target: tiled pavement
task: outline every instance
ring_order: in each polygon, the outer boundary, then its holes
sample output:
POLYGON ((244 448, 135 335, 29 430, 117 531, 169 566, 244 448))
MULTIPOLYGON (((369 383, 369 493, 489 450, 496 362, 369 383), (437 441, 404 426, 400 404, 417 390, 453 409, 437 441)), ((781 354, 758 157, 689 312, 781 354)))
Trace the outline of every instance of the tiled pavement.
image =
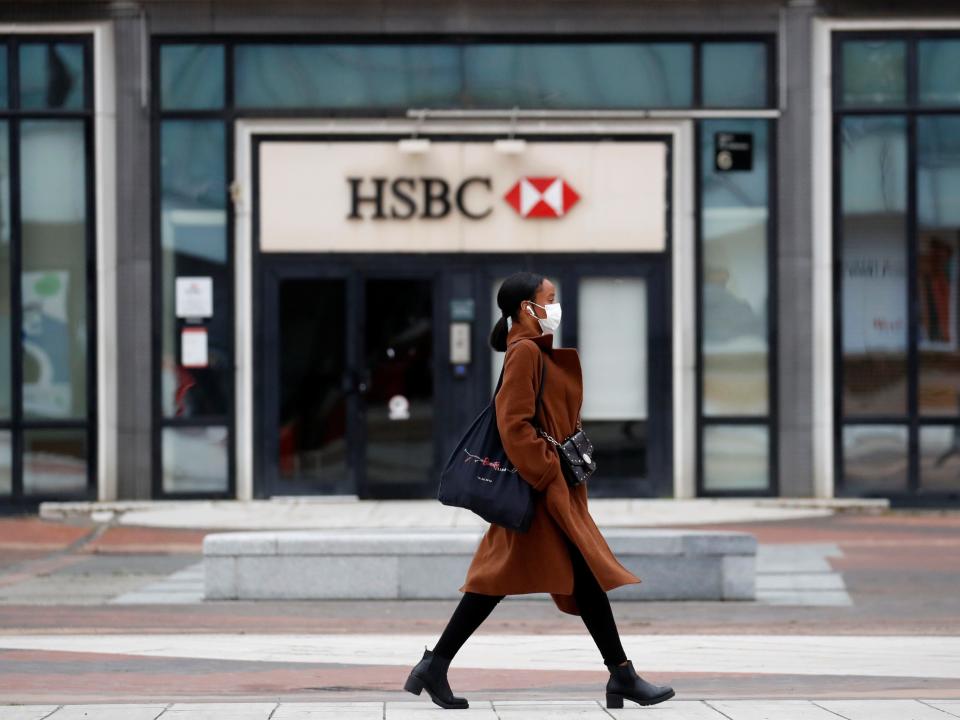
POLYGON ((425 702, 252 703, 210 703, 0 706, 0 720, 424 720, 450 717, 483 720, 604 720, 652 715, 659 720, 862 720, 947 720, 960 717, 960 700, 915 699, 869 700, 671 700, 646 709, 635 705, 621 710, 608 710, 596 701, 474 701, 468 710, 448 712, 425 702))

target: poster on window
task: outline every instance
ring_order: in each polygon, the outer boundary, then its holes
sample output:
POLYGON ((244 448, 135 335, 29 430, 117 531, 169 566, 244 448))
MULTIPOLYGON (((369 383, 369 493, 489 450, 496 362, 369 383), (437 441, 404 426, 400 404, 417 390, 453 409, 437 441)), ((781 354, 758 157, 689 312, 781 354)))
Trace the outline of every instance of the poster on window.
POLYGON ((67 319, 69 271, 25 271, 22 275, 24 376, 23 397, 25 413, 55 418, 71 417, 72 402, 70 333, 67 319))
POLYGON ((864 233, 845 237, 843 260, 843 350, 847 355, 875 353, 903 352, 906 348, 907 332, 906 313, 907 285, 905 248, 902 240, 885 236, 881 233, 864 233))
POLYGON ((952 352, 958 348, 957 328, 958 316, 958 238, 959 233, 955 230, 945 231, 927 231, 921 232, 917 260, 918 295, 920 311, 920 325, 918 335, 918 344, 921 351, 952 352))

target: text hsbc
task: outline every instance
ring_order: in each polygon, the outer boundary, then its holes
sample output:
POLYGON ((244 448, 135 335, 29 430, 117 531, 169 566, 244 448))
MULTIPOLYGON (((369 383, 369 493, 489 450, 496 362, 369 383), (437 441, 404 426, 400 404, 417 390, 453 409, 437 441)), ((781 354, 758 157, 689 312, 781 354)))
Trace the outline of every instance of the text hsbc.
POLYGON ((399 177, 391 179, 384 177, 372 177, 368 179, 356 177, 347 178, 350 190, 350 208, 348 219, 360 220, 365 219, 383 220, 388 219, 408 220, 413 218, 430 219, 442 219, 455 210, 467 218, 473 220, 479 220, 488 216, 492 211, 488 196, 492 189, 491 177, 472 176, 455 185, 440 177, 399 177))

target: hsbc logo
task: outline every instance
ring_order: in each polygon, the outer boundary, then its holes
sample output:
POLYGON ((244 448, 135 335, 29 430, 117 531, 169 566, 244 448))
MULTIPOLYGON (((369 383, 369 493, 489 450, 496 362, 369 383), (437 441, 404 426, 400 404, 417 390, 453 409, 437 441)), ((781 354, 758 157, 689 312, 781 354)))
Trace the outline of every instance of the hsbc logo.
POLYGON ((503 198, 523 218, 558 218, 564 216, 580 199, 579 194, 560 177, 524 177, 511 188, 503 198))
MULTIPOLYGON (((470 220, 483 220, 495 210, 491 195, 495 190, 490 176, 471 176, 458 183, 451 183, 444 178, 403 176, 394 178, 380 177, 348 177, 350 206, 347 218, 351 220, 381 220, 442 219, 455 212, 470 220)), ((563 178, 556 176, 528 176, 520 178, 503 196, 503 200, 523 219, 556 219, 564 217, 580 199, 580 195, 563 178)))

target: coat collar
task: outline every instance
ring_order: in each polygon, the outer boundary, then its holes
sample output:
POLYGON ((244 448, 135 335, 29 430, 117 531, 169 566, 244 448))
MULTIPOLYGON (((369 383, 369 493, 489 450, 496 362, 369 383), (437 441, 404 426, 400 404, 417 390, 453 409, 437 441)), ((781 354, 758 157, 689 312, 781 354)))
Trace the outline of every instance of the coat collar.
POLYGON ((554 335, 551 333, 539 333, 535 330, 528 328, 525 324, 517 322, 513 322, 507 336, 507 347, 523 339, 530 338, 539 346, 541 350, 552 352, 554 335))

